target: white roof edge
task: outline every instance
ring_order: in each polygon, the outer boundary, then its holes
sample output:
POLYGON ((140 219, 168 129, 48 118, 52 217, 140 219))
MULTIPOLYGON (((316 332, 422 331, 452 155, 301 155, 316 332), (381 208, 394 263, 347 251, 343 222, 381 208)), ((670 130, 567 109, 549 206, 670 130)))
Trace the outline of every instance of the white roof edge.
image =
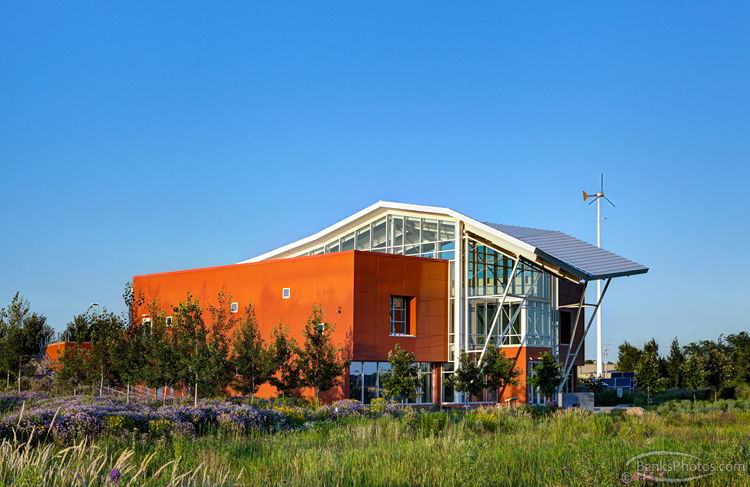
POLYGON ((381 200, 376 203, 325 229, 310 236, 247 260, 238 263, 242 264, 263 261, 314 241, 326 235, 334 232, 348 224, 368 214, 380 209, 387 209, 434 213, 447 215, 498 237, 528 252, 534 253, 536 248, 527 243, 449 208, 391 202, 381 200))

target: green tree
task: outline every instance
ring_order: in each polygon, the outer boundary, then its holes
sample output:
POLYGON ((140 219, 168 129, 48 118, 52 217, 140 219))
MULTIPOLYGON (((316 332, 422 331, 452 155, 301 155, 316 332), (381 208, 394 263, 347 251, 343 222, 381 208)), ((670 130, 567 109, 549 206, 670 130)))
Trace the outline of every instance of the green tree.
POLYGON ((110 383, 112 379, 117 379, 117 372, 113 355, 114 348, 119 344, 119 340, 122 335, 124 326, 120 318, 113 313, 108 313, 105 307, 103 313, 96 313, 92 318, 90 329, 92 348, 90 354, 90 362, 95 372, 99 377, 99 391, 101 396, 105 382, 110 383))
POLYGON ((533 368, 533 374, 529 377, 528 381, 533 387, 537 387, 543 396, 547 398, 554 397, 558 387, 564 381, 563 369, 564 365, 559 362, 558 358, 553 355, 551 351, 540 353, 540 363, 533 368))
POLYGON ((672 342, 670 348, 670 353, 666 361, 666 365, 667 377, 671 386, 674 387, 683 387, 680 371, 685 359, 684 355, 678 341, 678 337, 675 337, 672 342))
POLYGON ((123 330, 115 340, 115 344, 111 352, 111 359, 114 367, 127 389, 127 401, 129 402, 131 384, 137 384, 144 381, 148 363, 146 352, 147 348, 147 335, 150 331, 149 327, 143 323, 140 314, 140 309, 145 300, 142 291, 135 292, 131 283, 127 282, 123 296, 126 308, 121 318, 123 325, 123 330))
POLYGON ((680 373, 683 385, 692 391, 694 402, 696 402, 695 391, 703 385, 705 378, 705 372, 702 361, 695 355, 691 355, 680 365, 680 373))
POLYGON ((19 390, 21 376, 25 374, 28 366, 34 356, 39 355, 41 344, 50 340, 55 333, 46 323, 46 317, 35 312, 30 312, 30 303, 17 292, 8 308, 0 308, 0 371, 5 372, 8 383, 11 374, 17 377, 19 390))
POLYGON ((468 409, 468 394, 478 395, 486 386, 482 376, 482 368, 472 358, 469 354, 462 350, 459 357, 459 366, 457 370, 446 378, 445 385, 452 387, 457 391, 464 393, 465 404, 468 409))
POLYGON ((750 385, 750 335, 745 330, 737 334, 731 334, 726 337, 726 345, 728 349, 732 367, 735 374, 734 377, 736 382, 740 385, 750 385))
POLYGON ((380 374, 380 383, 386 391, 385 396, 390 399, 400 399, 402 402, 408 399, 416 401, 417 393, 420 386, 420 381, 418 369, 416 362, 416 354, 402 349, 397 342, 393 350, 389 351, 387 358, 391 369, 380 374))
POLYGON ((238 375, 235 379, 234 385, 242 394, 251 394, 251 405, 254 401, 254 396, 260 386, 268 382, 274 373, 274 352, 271 346, 267 345, 261 334, 254 305, 250 302, 245 308, 243 317, 233 335, 231 361, 235 366, 238 375))
POLYGON ((79 387, 88 386, 93 386, 97 381, 97 375, 91 359, 91 349, 83 346, 81 341, 65 348, 60 360, 61 367, 57 373, 55 380, 62 386, 68 385, 73 387, 73 394, 75 395, 79 387))
POLYGON ((91 311, 91 307, 86 313, 82 313, 74 316, 72 321, 67 324, 64 332, 63 333, 63 338, 65 341, 82 342, 90 342, 91 340, 90 319, 88 315, 91 311))
POLYGON ((325 392, 338 385, 345 369, 349 366, 350 360, 338 359, 344 350, 333 343, 332 336, 335 329, 335 324, 325 322, 325 312, 314 303, 311 315, 308 319, 303 332, 304 341, 302 347, 297 350, 298 366, 301 373, 302 385, 314 388, 317 402, 319 399, 319 395, 321 391, 325 392))
POLYGON ((230 359, 230 340, 232 330, 236 329, 240 320, 236 314, 231 312, 231 306, 232 296, 223 289, 218 292, 218 305, 214 306, 209 303, 207 307, 212 319, 209 332, 207 336, 207 349, 208 355, 207 368, 202 376, 206 379, 203 385, 203 390, 210 396, 220 396, 234 379, 236 374, 236 370, 230 359))
POLYGON ((641 353, 646 355, 651 354, 658 358, 659 356, 659 347, 658 343, 654 337, 652 339, 645 343, 641 353))
POLYGON ((655 352, 651 352, 643 355, 636 367, 635 374, 635 380, 638 387, 647 390, 647 404, 650 403, 650 396, 651 392, 657 393, 661 390, 663 383, 659 368, 659 364, 655 352))
POLYGON ((172 306, 172 349, 176 352, 177 356, 174 363, 176 379, 187 385, 192 384, 194 399, 196 408, 199 393, 206 395, 201 386, 206 384, 210 377, 208 376, 209 368, 208 330, 203 319, 203 311, 198 300, 194 298, 189 291, 185 302, 180 301, 176 306, 172 306))
POLYGON ((627 340, 618 347, 618 357, 617 370, 621 372, 634 372, 640 360, 642 353, 638 348, 632 345, 627 340))
POLYGON ((701 358, 705 375, 704 379, 706 384, 713 390, 715 402, 718 396, 730 384, 733 377, 733 370, 721 340, 719 342, 708 346, 701 358))
POLYGON ((175 384, 180 378, 180 365, 184 357, 180 352, 176 336, 172 329, 172 325, 167 324, 167 314, 161 307, 156 296, 147 305, 149 317, 146 323, 146 366, 144 372, 144 378, 147 386, 153 388, 163 387, 162 401, 166 403, 167 388, 175 384))
POLYGON ((297 389, 301 386, 301 374, 298 364, 296 352, 299 348, 295 339, 290 336, 288 327, 283 327, 281 321, 278 326, 274 326, 271 332, 271 345, 273 368, 276 372, 271 377, 269 381, 274 387, 284 395, 288 392, 297 389))
POLYGON ((520 377, 524 370, 515 367, 515 360, 505 357, 505 353, 498 347, 493 345, 488 347, 480 365, 485 378, 485 384, 488 389, 493 390, 499 390, 509 385, 513 385, 517 386, 521 384, 520 377))

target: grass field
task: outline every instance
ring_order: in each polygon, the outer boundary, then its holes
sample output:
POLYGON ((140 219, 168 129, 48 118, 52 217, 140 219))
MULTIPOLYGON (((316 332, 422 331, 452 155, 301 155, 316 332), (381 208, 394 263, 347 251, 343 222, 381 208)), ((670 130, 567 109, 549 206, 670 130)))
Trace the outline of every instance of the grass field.
POLYGON ((354 415, 346 418, 305 423, 297 428, 271 432, 252 431, 241 434, 219 429, 207 429, 195 437, 155 436, 133 430, 129 435, 104 432, 90 442, 73 447, 49 442, 32 446, 6 439, 0 450, 0 486, 137 485, 179 486, 184 485, 325 486, 565 486, 659 485, 659 480, 692 477, 704 474, 690 469, 703 464, 719 469, 727 465, 734 471, 718 472, 685 484, 704 486, 750 486, 747 470, 750 462, 750 402, 722 401, 694 406, 688 402, 668 403, 642 416, 616 415, 594 415, 581 410, 554 411, 524 408, 475 410, 470 412, 421 412, 408 409, 373 417, 354 415), (659 455, 646 458, 642 462, 653 464, 661 460, 665 470, 676 460, 683 462, 680 471, 638 471, 638 462, 626 463, 636 455, 659 451, 678 452, 696 457, 659 455))

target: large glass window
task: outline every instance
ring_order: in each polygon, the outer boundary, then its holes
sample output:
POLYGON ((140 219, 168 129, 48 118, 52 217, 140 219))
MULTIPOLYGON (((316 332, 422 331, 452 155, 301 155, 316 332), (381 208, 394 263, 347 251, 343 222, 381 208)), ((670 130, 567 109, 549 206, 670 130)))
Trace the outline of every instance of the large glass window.
POLYGON ((437 236, 438 222, 436 219, 432 219, 422 218, 422 242, 433 242, 437 241, 437 236))
POLYGON ((532 301, 528 301, 527 308, 527 341, 528 345, 535 345, 550 346, 551 342, 550 309, 550 303, 546 302, 532 301))
POLYGON ((403 245, 403 217, 399 216, 389 215, 388 217, 390 226, 389 238, 388 247, 399 247, 403 245))
POLYGON ((440 220, 433 218, 423 218, 412 216, 389 215, 362 227, 347 235, 311 252, 306 252, 299 255, 314 255, 320 253, 332 253, 342 251, 356 250, 436 258, 447 260, 455 260, 455 222, 450 220, 440 220))
POLYGON ((355 245, 354 244, 354 233, 351 233, 341 238, 341 251, 347 251, 354 250, 355 245))
POLYGON ((364 404, 368 404, 378 397, 378 393, 379 383, 377 362, 362 362, 363 380, 364 387, 362 400, 364 404))
POLYGON ((349 398, 357 400, 362 401, 363 387, 362 362, 352 362, 350 366, 350 376, 349 374, 350 389, 349 398))
POLYGON ((446 385, 446 381, 448 377, 454 373, 454 365, 453 361, 448 363, 443 363, 442 368, 442 378, 441 382, 442 386, 442 403, 455 403, 455 392, 453 387, 446 385))
POLYGON ((420 244, 420 227, 421 219, 416 217, 405 217, 405 244, 420 244))
POLYGON ((357 231, 356 246, 357 250, 370 250, 370 229, 369 225, 364 228, 357 231))
POLYGON ((373 249, 386 247, 386 230, 387 228, 386 219, 385 217, 377 221, 372 224, 372 247, 373 249))
MULTIPOLYGON (((385 391, 381 383, 381 375, 390 369, 390 364, 386 362, 353 362, 350 366, 350 374, 349 378, 350 388, 349 398, 361 401, 365 404, 370 404, 374 399, 385 396, 385 391)), ((434 403, 433 385, 434 381, 434 365, 430 363, 417 363, 420 385, 416 401, 408 400, 409 404, 427 404, 434 403)))
MULTIPOLYGON (((484 346, 486 340, 488 345, 498 345, 502 336, 502 345, 518 345, 522 342, 521 329, 521 315, 517 316, 512 326, 508 327, 511 319, 518 309, 519 303, 505 303, 498 317, 498 303, 493 300, 474 299, 469 302, 469 350, 481 350, 484 346), (507 329, 507 333, 503 337, 503 332, 507 329), (496 325, 491 331, 493 322, 496 325)), ((449 334, 449 343, 455 343, 455 338, 449 334)))
MULTIPOLYGON (((521 318, 520 313, 513 322, 503 340, 503 345, 520 345, 522 340, 522 333, 521 318)), ((502 328, 504 331, 508 326, 508 324, 513 317, 517 313, 519 305, 517 304, 512 304, 504 308, 502 316, 501 314, 502 328)))

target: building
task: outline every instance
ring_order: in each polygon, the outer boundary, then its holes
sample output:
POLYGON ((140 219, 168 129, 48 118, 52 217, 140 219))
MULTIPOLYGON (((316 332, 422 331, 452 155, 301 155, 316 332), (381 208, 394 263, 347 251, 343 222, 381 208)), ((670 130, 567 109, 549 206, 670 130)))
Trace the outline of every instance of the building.
MULTIPOLYGON (((499 344, 523 372, 523 385, 467 398, 474 403, 503 401, 512 397, 529 404, 544 401, 526 382, 542 351, 554 351, 565 366, 567 378, 560 391, 574 391, 578 365, 583 365, 583 343, 599 303, 584 304, 585 288, 590 281, 607 280, 602 299, 612 278, 648 272, 646 267, 559 232, 480 222, 447 208, 385 202, 381 201, 314 235, 238 264, 133 277, 134 288, 143 291, 147 299, 157 296, 166 310, 191 294, 203 302, 214 302, 221 288, 231 293, 239 311, 251 300, 256 307, 264 337, 280 320, 294 334, 300 333, 315 302, 327 310, 327 320, 336 323, 335 337, 353 363, 341 386, 330 391, 324 399, 354 398, 367 403, 381 394, 378 372, 388 368, 387 354, 397 343, 416 354, 423 385, 418 404, 452 404, 464 402, 460 394, 442 384, 458 365, 459 352, 465 350, 479 359, 488 345, 499 344), (594 308, 587 318, 585 307, 594 308)), ((272 386, 263 386, 259 395, 274 394, 272 386)))

